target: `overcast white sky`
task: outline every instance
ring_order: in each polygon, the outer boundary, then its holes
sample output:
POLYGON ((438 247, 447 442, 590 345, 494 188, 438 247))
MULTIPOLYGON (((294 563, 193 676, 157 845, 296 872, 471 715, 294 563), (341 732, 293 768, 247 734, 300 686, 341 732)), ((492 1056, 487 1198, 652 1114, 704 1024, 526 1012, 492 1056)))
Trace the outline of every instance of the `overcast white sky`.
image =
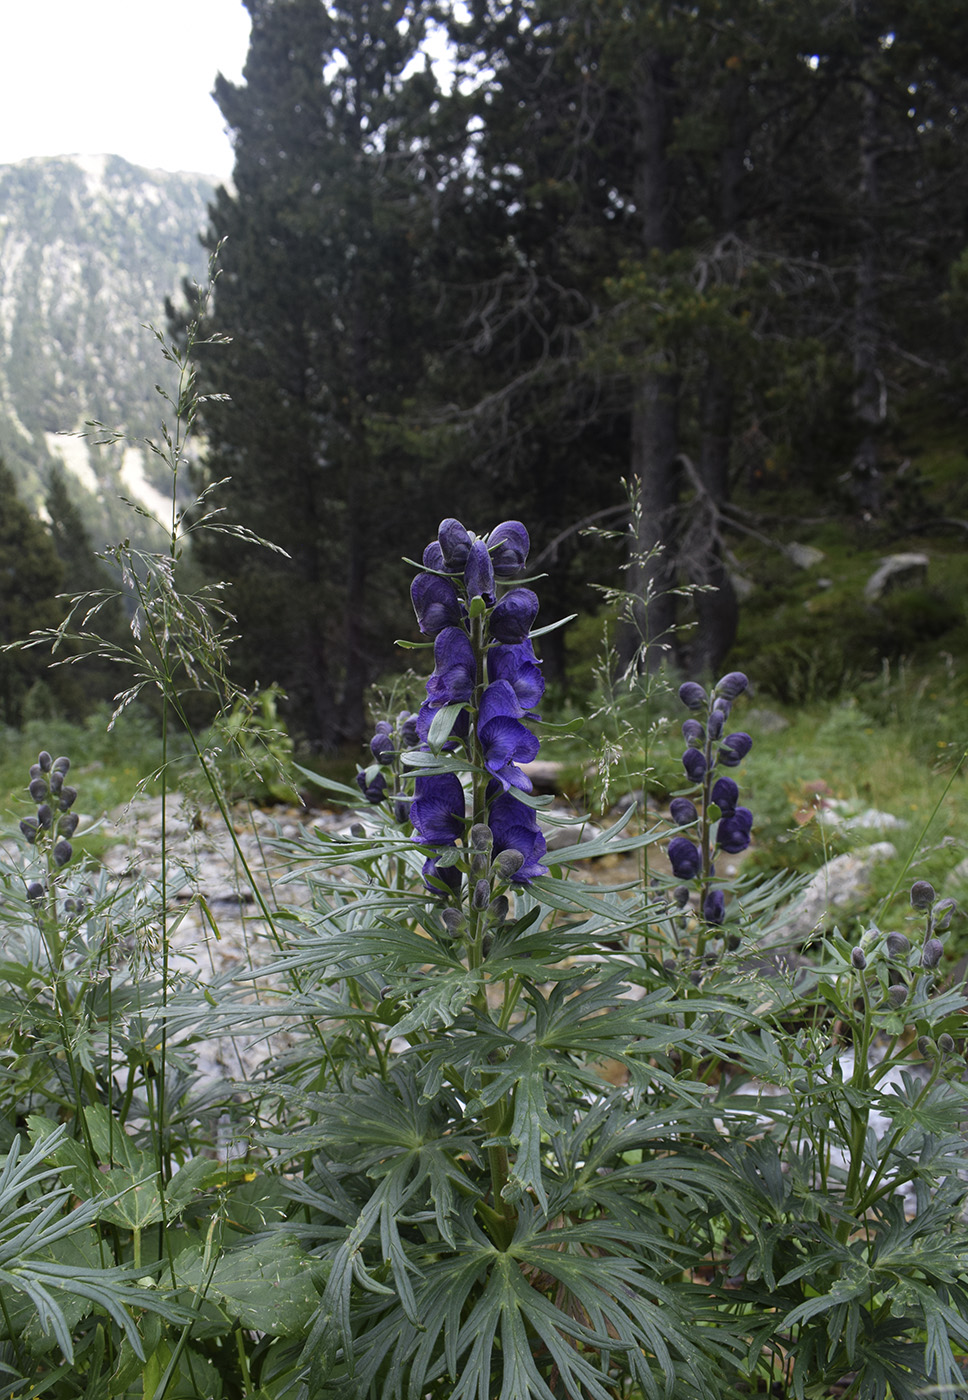
POLYGON ((232 150, 211 93, 217 71, 236 81, 240 78, 248 47, 249 17, 241 0, 0 0, 0 165, 31 157, 71 154, 114 154, 149 168, 192 171, 227 179, 232 171, 232 150))

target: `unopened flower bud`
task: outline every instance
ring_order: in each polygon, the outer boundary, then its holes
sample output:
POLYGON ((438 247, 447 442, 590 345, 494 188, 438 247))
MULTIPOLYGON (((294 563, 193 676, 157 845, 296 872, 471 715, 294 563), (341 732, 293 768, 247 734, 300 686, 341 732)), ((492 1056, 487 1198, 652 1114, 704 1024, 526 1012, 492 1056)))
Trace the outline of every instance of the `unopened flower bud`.
POLYGON ((27 898, 32 901, 36 901, 42 899, 45 894, 44 886, 38 882, 34 881, 28 884, 26 890, 27 898))
POLYGON ((922 950, 921 965, 927 969, 933 969, 937 967, 943 955, 943 945, 940 939, 932 937, 926 940, 922 950))
POLYGON ((902 984, 897 984, 888 988, 887 999, 889 1006, 893 1009, 899 1009, 906 1001, 908 994, 908 989, 906 985, 902 984))
POLYGON ((56 843, 54 847, 54 858, 58 867, 64 867, 71 859, 73 853, 71 843, 62 837, 56 843))
POLYGON ((72 812, 60 817, 57 824, 57 831, 59 835, 68 838, 72 837, 78 825, 79 819, 76 813, 72 812))
POLYGON ((365 837, 366 833, 365 827, 360 822, 353 822, 349 829, 352 836, 356 839, 361 839, 365 837))
POLYGON ((45 830, 51 828, 53 817, 52 808, 45 803, 37 808, 37 824, 40 828, 45 830))
POLYGON ((717 694, 732 700, 744 692, 748 686, 747 676, 743 672, 735 671, 729 673, 720 679, 716 686, 717 694))
POLYGON ((486 910, 490 903, 491 886, 489 880, 481 878, 477 881, 474 888, 471 901, 474 909, 480 911, 486 910))
POLYGON ((500 879, 506 881, 512 879, 524 863, 524 855, 516 849, 510 848, 498 854, 494 863, 494 867, 500 879))
POLYGON ((726 939, 726 947, 728 951, 734 951, 739 948, 741 941, 740 935, 731 932, 726 939))
POLYGON ((703 905, 703 914, 707 923, 718 926, 723 923, 725 915, 725 898, 722 890, 713 890, 708 893, 703 905))
POLYGON ((956 900, 948 898, 940 901, 933 907, 933 926, 940 931, 946 931, 950 925, 951 918, 956 908, 956 900))
POLYGON ((860 947, 856 947, 852 950, 851 957, 852 966, 857 970, 863 971, 867 965, 867 960, 863 951, 860 947))
POLYGON ((912 886, 910 892, 910 900, 914 909, 921 911, 927 910, 935 900, 936 896, 934 888, 927 880, 917 880, 912 886))
POLYGON ((945 1032, 938 1037, 938 1048, 944 1054, 949 1054, 953 1052, 955 1048, 955 1042, 951 1035, 945 1032))
POLYGON ((703 687, 695 682, 687 681, 680 686, 678 694, 681 701, 688 708, 692 710, 699 710, 703 708, 707 699, 707 694, 703 687))
POLYGON ((696 748, 701 747, 705 741, 705 730, 702 724, 697 720, 691 718, 684 721, 682 725, 682 734, 688 745, 696 748))
POLYGON ((71 807, 76 799, 77 795, 76 789, 66 785, 61 789, 59 800, 61 810, 66 811, 71 807))
POLYGON ((52 758, 48 751, 41 751, 38 757, 38 764, 43 772, 49 772, 52 766, 52 758))
POLYGON ((690 891, 685 885, 679 885, 673 891, 673 898, 677 906, 681 909, 689 903, 690 891))
POLYGON ((35 763, 30 766, 29 775, 30 779, 33 779, 41 777, 43 771, 39 764, 35 763))
POLYGON ((28 790, 29 794, 34 801, 40 802, 44 800, 48 794, 48 784, 44 778, 36 778, 31 781, 28 790))
POLYGON ((897 932, 889 932, 886 939, 886 947, 889 958, 898 959, 906 956, 910 951, 910 942, 904 934, 897 932))
POLYGON ((29 844, 34 844, 38 830, 38 823, 36 819, 32 818, 25 818, 20 823, 20 830, 29 844))
POLYGON ((60 756, 53 760, 52 771, 66 774, 69 770, 71 766, 71 760, 65 756, 60 756))
POLYGON ((475 823, 470 830, 469 836, 471 847, 475 850, 489 852, 493 844, 493 837, 490 827, 483 823, 475 823))
POLYGON ((458 909, 450 907, 443 910, 441 914, 441 918, 444 925, 448 932, 453 936, 459 935, 462 931, 465 925, 464 917, 458 909))
POLYGON ((394 820, 401 825, 405 824, 409 818, 410 803, 407 798, 398 796, 393 801, 393 808, 394 820))
POLYGON ((933 1058, 936 1048, 931 1038, 926 1035, 922 1035, 918 1037, 917 1044, 918 1051, 922 1058, 928 1059, 933 1058))
POLYGON ((57 795, 62 789, 64 777, 62 773, 52 770, 49 780, 50 791, 57 795))
POLYGON ((508 915, 510 906, 509 901, 506 895, 498 895, 491 903, 488 911, 489 921, 495 926, 499 926, 504 922, 508 915))
POLYGON ((719 740, 725 723, 725 716, 719 711, 712 711, 708 718, 708 733, 713 740, 719 740))

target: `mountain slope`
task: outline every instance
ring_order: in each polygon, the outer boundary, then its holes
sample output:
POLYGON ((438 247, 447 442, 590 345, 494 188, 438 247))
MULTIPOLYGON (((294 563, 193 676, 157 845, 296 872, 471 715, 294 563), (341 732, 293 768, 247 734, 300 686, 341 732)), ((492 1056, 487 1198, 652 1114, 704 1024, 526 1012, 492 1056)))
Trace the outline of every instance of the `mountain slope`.
POLYGON ((131 532, 131 519, 117 504, 119 490, 153 504, 152 490, 167 490, 151 454, 137 444, 146 437, 158 438, 164 408, 153 386, 170 382, 155 339, 144 323, 164 327, 164 298, 178 293, 183 277, 205 278, 206 256, 198 241, 214 186, 205 176, 145 170, 114 156, 36 158, 0 168, 0 453, 16 476, 21 497, 35 508, 43 498, 47 472, 58 459, 68 467, 84 517, 99 545, 131 532), (122 432, 136 445, 95 448, 79 437, 58 436, 81 432, 92 418, 122 432))

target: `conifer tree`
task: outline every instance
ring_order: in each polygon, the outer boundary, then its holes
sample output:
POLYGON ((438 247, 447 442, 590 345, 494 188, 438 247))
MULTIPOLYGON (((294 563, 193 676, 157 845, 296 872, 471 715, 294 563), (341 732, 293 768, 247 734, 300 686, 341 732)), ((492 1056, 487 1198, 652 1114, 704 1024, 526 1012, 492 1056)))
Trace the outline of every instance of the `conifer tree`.
MULTIPOLYGON (((64 578, 64 570, 45 527, 18 498, 15 477, 0 459, 0 648, 25 641, 32 631, 58 625, 62 610, 56 599, 64 578)), ((48 656, 41 650, 0 650, 0 721, 17 727, 30 716, 24 704, 28 692, 37 682, 44 681, 62 703, 71 689, 62 673, 48 670, 48 656)))
POLYGON ((421 66, 404 77, 422 39, 425 0, 325 4, 320 0, 246 0, 252 17, 251 43, 242 85, 218 79, 215 95, 235 140, 234 193, 221 188, 211 211, 208 247, 221 250, 211 326, 231 341, 208 352, 200 367, 202 392, 230 396, 203 404, 203 424, 210 446, 204 470, 211 480, 230 478, 220 498, 227 514, 284 549, 287 557, 211 535, 200 559, 234 584, 230 602, 240 624, 239 676, 243 682, 279 682, 289 694, 289 722, 310 743, 328 748, 361 734, 364 689, 393 654, 389 643, 400 627, 394 590, 381 581, 426 534, 437 507, 406 422, 425 354, 426 297, 420 294, 426 236, 420 147, 414 130, 433 100, 433 79, 421 66))

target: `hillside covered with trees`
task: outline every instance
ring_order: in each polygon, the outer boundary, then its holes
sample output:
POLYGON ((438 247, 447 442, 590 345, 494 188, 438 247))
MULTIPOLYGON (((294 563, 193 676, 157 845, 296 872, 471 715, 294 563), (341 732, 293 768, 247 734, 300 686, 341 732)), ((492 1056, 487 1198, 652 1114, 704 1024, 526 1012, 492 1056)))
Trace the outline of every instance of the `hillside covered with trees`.
MULTIPOLYGON (((815 0, 789 8, 753 0, 631 7, 606 0, 479 0, 445 16, 457 74, 445 91, 423 50, 439 8, 428 2, 324 4, 317 0, 247 0, 254 27, 243 84, 218 81, 215 94, 236 142, 235 190, 217 192, 206 241, 221 266, 209 326, 232 339, 203 357, 204 406, 208 479, 228 478, 227 513, 287 548, 288 560, 217 536, 203 562, 233 582, 245 678, 280 681, 290 693, 290 720, 309 741, 328 747, 359 734, 365 685, 393 665, 391 642, 408 625, 386 587, 386 571, 415 550, 442 515, 510 514, 529 521, 539 559, 556 561, 552 610, 589 606, 588 580, 613 582, 629 548, 627 583, 642 596, 641 631, 698 674, 721 664, 737 631, 736 546, 770 531, 769 516, 842 517, 890 546, 891 522, 907 492, 898 445, 911 411, 957 422, 963 355, 968 15, 959 3, 815 0), (593 522, 625 530, 622 542, 588 541, 576 527, 593 522), (679 583, 713 585, 685 605, 674 592, 679 583), (622 479, 635 483, 630 518, 622 479)), ((550 644, 545 665, 560 672, 564 656, 550 644)))

